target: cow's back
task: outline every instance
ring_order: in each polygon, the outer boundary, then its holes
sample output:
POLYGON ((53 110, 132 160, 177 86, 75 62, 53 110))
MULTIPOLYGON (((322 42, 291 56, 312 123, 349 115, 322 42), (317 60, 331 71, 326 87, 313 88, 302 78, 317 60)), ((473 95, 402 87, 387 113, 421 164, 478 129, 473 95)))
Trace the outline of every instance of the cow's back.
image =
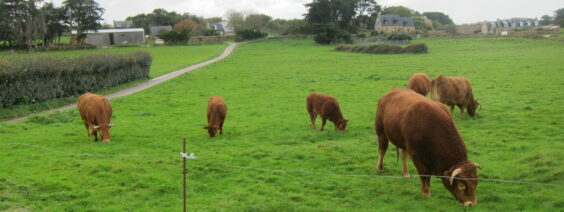
POLYGON ((429 77, 426 74, 422 73, 417 73, 412 75, 408 81, 407 88, 411 89, 424 96, 425 96, 430 92, 431 86, 431 81, 429 77))
POLYGON ((112 114, 112 110, 111 105, 106 97, 98 95, 91 93, 86 93, 80 97, 77 104, 79 111, 81 117, 87 124, 92 125, 109 124, 112 114))
POLYGON ((208 109, 207 107, 208 112, 208 116, 210 116, 210 122, 214 122, 212 123, 216 125, 219 120, 218 118, 225 118, 227 109, 227 107, 224 101, 221 97, 217 96, 213 96, 209 99, 208 104, 208 109))
POLYGON ((463 102, 467 99, 471 97, 472 89, 469 80, 463 77, 453 77, 439 76, 433 84, 432 88, 433 98, 438 101, 448 104, 455 104, 463 102))

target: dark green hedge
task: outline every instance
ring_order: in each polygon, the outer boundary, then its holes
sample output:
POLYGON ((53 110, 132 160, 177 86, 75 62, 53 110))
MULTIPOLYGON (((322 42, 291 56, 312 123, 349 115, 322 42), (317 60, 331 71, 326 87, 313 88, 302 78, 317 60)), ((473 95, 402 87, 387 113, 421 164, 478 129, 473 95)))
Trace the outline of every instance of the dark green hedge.
POLYGON ((45 56, 39 57, 29 57, 6 61, 0 61, 0 106, 3 107, 40 102, 57 98, 73 96, 82 94, 88 91, 92 92, 113 87, 128 82, 139 79, 148 77, 152 60, 149 53, 140 51, 127 54, 100 54, 90 55, 74 58, 62 58, 45 56))
POLYGON ((355 52, 359 53, 380 54, 390 54, 413 53, 415 54, 420 53, 428 53, 428 47, 422 43, 410 45, 404 48, 400 46, 383 44, 379 45, 364 46, 360 46, 340 45, 335 48, 336 51, 355 52))

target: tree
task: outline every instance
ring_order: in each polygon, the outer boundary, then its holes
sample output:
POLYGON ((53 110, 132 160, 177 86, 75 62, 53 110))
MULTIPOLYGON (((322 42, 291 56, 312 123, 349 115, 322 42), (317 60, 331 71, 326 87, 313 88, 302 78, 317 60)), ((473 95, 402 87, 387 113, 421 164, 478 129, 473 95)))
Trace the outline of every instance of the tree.
POLYGON ((540 24, 540 25, 547 26, 545 25, 549 25, 553 23, 553 19, 552 17, 547 15, 543 15, 541 18, 540 22, 539 20, 540 24))
POLYGON ((99 7, 98 3, 93 0, 66 0, 63 2, 63 6, 66 17, 65 23, 68 24, 69 28, 73 29, 77 31, 77 36, 78 42, 85 38, 84 31, 91 30, 95 31, 101 27, 100 21, 103 20, 102 17, 104 10, 103 8, 99 7))
POLYGON ((227 20, 229 26, 235 30, 242 29, 244 25, 245 20, 245 16, 242 12, 234 10, 229 10, 226 12, 226 16, 227 20))
POLYGON ((317 43, 326 44, 343 41, 347 42, 351 42, 350 33, 355 33, 358 28, 353 24, 353 20, 356 14, 358 7, 359 0, 315 0, 312 2, 305 5, 308 9, 305 19, 312 29, 313 33, 316 34, 314 39, 317 43))
POLYGON ((454 23, 450 18, 449 16, 441 12, 424 12, 423 15, 435 22, 439 22, 441 25, 445 25, 454 24, 454 23))
POLYGON ((46 27, 46 31, 43 40, 45 44, 52 42, 57 37, 59 41, 62 34, 66 30, 66 26, 63 24, 65 19, 64 12, 62 8, 57 8, 50 2, 44 4, 41 8, 42 13, 44 17, 46 27))
POLYGON ((416 30, 421 30, 425 31, 426 30, 430 30, 431 28, 425 22, 424 18, 421 16, 413 16, 413 21, 415 25, 416 30))
POLYGON ((175 31, 179 34, 184 36, 186 39, 187 41, 193 34, 197 34, 199 24, 194 21, 191 19, 185 19, 179 22, 174 25, 174 31, 175 31))
POLYGON ((562 8, 555 11, 555 15, 554 20, 555 24, 561 26, 559 27, 564 27, 564 8, 562 8))
POLYGON ((444 28, 445 33, 447 33, 447 34, 452 36, 457 34, 457 29, 455 25, 451 24, 452 25, 445 25, 444 28))
POLYGON ((269 16, 264 14, 249 14, 245 19, 244 24, 244 28, 248 29, 263 30, 272 19, 273 18, 269 16))
POLYGON ((382 14, 394 14, 398 15, 402 17, 410 17, 418 15, 419 14, 415 11, 409 8, 402 6, 393 6, 391 7, 387 7, 383 9, 382 14))

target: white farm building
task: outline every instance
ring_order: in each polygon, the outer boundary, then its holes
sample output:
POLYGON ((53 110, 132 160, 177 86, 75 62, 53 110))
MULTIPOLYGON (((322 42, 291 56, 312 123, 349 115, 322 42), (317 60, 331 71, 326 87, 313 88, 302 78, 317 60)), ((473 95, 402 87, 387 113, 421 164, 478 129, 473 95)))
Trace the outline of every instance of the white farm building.
MULTIPOLYGON (((86 36, 85 43, 93 45, 102 46, 118 45, 129 44, 143 44, 145 41, 145 34, 143 28, 128 28, 124 29, 100 29, 96 31, 85 31, 86 36)), ((78 33, 74 30, 70 33, 72 33, 73 37, 78 33)))

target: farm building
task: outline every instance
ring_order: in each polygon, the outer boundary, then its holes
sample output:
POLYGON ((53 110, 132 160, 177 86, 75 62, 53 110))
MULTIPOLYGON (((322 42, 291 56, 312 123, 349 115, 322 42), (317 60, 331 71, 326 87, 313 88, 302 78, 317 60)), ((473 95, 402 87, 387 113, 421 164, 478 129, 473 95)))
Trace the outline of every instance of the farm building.
POLYGON ((401 31, 409 33, 414 33, 416 32, 415 27, 415 25, 413 21, 413 18, 409 17, 400 17, 399 15, 391 14, 387 14, 385 15, 379 15, 376 21, 375 26, 375 30, 379 32, 380 33, 390 33, 397 32, 401 31))
POLYGON ((131 21, 115 21, 114 19, 113 24, 114 22, 114 28, 128 28, 132 26, 133 24, 133 22, 131 21))
MULTIPOLYGON (((125 44, 143 44, 145 41, 145 34, 143 28, 129 28, 125 29, 101 29, 97 31, 85 31, 86 36, 85 43, 100 46, 120 45, 125 44)), ((73 40, 76 40, 76 36, 77 32, 74 30, 71 32, 73 36, 73 40)))
POLYGON ((481 32, 484 34, 498 34, 507 35, 509 31, 519 29, 532 29, 541 27, 538 20, 529 18, 530 19, 517 18, 513 18, 515 19, 501 20, 494 21, 488 22, 482 22, 482 27, 481 32))
POLYGON ((230 36, 234 35, 234 30, 230 27, 229 27, 227 22, 219 22, 215 23, 209 23, 208 25, 208 29, 211 29, 217 31, 220 35, 221 36, 230 36))

